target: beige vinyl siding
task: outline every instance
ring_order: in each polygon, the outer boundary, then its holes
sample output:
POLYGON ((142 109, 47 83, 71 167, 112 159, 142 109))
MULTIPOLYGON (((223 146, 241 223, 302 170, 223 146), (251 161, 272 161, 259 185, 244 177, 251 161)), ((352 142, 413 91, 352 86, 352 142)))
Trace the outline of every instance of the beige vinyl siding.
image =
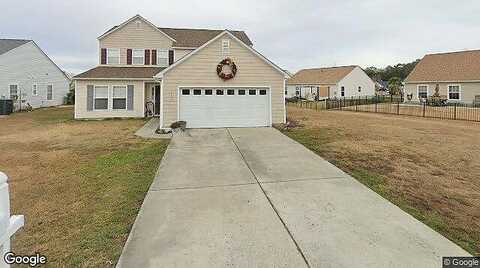
MULTIPOLYGON (((126 65, 126 56, 128 48, 135 49, 170 49, 172 46, 172 40, 170 39, 162 33, 158 31, 150 25, 142 21, 138 30, 135 19, 120 29, 110 34, 99 40, 99 44, 100 48, 120 48, 120 65, 126 65)), ((100 62, 100 53, 99 54, 99 64, 100 62)))
POLYGON ((428 85, 428 96, 432 96, 435 92, 436 85, 439 84, 439 95, 448 97, 448 85, 460 85, 460 101, 466 103, 470 103, 474 101, 476 95, 480 95, 480 83, 476 82, 465 82, 461 83, 455 82, 442 82, 440 83, 409 83, 405 85, 405 94, 413 94, 412 102, 419 102, 417 88, 418 85, 428 85))
POLYGON ((190 49, 174 49, 174 60, 175 62, 180 59, 187 55, 188 54, 194 50, 190 49))
POLYGON ((284 102, 283 98, 284 88, 284 76, 278 71, 236 41, 225 35, 221 37, 186 60, 165 74, 163 84, 164 98, 163 103, 164 127, 168 127, 173 122, 177 120, 177 101, 178 87, 187 86, 250 86, 254 87, 259 86, 267 86, 271 88, 272 116, 273 123, 280 123, 284 121, 284 102), (221 43, 223 39, 230 39, 230 56, 237 66, 238 70, 235 78, 227 81, 223 81, 216 75, 216 67, 219 62, 225 58, 222 54, 221 49, 221 43))
POLYGON ((76 80, 75 97, 75 119, 82 119, 104 118, 125 117, 144 117, 144 81, 131 81, 125 80, 125 81, 93 80, 76 80), (110 109, 99 111, 87 111, 87 85, 109 86, 109 95, 111 96, 112 86, 119 86, 134 85, 134 110, 114 110, 110 109))

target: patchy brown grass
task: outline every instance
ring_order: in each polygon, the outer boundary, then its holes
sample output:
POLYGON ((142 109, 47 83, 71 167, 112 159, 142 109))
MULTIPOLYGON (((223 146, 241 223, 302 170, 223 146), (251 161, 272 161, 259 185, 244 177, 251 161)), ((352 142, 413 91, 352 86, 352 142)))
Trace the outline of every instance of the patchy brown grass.
POLYGON ((298 121, 305 126, 284 132, 349 173, 357 179, 475 255, 480 255, 480 123, 443 120, 436 120, 402 116, 332 111, 316 111, 292 107, 288 107, 288 117, 298 121))
POLYGON ((116 262, 148 188, 153 178, 168 141, 149 141, 138 138, 132 134, 146 122, 138 119, 95 121, 73 121, 73 108, 61 108, 42 109, 29 113, 18 113, 5 118, 0 118, 0 138, 1 142, 0 169, 10 177, 10 189, 13 213, 25 215, 26 221, 25 227, 15 236, 13 247, 14 253, 32 254, 36 252, 46 255, 51 266, 113 266, 116 262))

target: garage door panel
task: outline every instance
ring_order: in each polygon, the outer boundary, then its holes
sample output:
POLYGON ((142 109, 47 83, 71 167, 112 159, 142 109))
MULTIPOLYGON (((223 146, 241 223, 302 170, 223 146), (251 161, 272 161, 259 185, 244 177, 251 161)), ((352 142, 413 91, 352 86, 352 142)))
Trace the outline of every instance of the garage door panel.
POLYGON ((256 95, 249 95, 249 90, 254 88, 242 89, 246 91, 246 95, 238 95, 238 88, 222 88, 225 94, 227 94, 227 90, 235 89, 235 95, 209 95, 205 95, 205 89, 211 89, 215 93, 215 88, 202 88, 202 95, 183 95, 180 89, 180 120, 187 121, 187 128, 204 128, 227 127, 244 127, 269 126, 270 116, 269 93, 268 89, 266 95, 259 95, 260 90, 266 90, 263 88, 256 88, 256 95))

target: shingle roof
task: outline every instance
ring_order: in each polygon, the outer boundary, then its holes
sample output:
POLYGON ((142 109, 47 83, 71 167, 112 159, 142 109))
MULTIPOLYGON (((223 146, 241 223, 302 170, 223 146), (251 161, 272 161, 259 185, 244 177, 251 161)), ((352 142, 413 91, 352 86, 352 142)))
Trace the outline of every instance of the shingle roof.
POLYGON ((148 79, 152 79, 154 75, 166 68, 164 67, 118 67, 98 66, 75 76, 74 75, 74 79, 83 78, 110 78, 121 79, 123 78, 128 79, 141 79, 143 78, 148 79))
POLYGON ((14 39, 0 39, 0 55, 5 53, 13 49, 31 41, 33 40, 14 39))
POLYGON ((410 83, 413 82, 459 81, 480 80, 480 50, 473 50, 469 51, 465 51, 445 53, 435 54, 428 54, 416 65, 414 69, 407 77, 405 81, 410 83))
MULTIPOLYGON (((173 46, 180 47, 199 47, 218 35, 225 30, 198 29, 192 29, 170 28, 159 28, 160 30, 171 37, 176 40, 173 46)), ((241 40, 241 41, 250 46, 253 45, 251 41, 244 31, 230 31, 233 35, 241 40)))
POLYGON ((287 80, 287 84, 336 84, 353 70, 356 66, 340 66, 338 67, 318 68, 308 69, 304 69, 299 71, 291 78, 287 80))
MULTIPOLYGON (((191 47, 195 48, 199 47, 213 38, 225 30, 200 29, 182 28, 166 28, 158 27, 159 31, 160 30, 172 38, 176 40, 172 46, 179 47, 191 47)), ((249 46, 253 45, 252 42, 244 31, 238 31, 234 30, 230 31, 233 35, 249 46)), ((104 33, 107 33, 113 30, 119 26, 114 26, 104 33)))

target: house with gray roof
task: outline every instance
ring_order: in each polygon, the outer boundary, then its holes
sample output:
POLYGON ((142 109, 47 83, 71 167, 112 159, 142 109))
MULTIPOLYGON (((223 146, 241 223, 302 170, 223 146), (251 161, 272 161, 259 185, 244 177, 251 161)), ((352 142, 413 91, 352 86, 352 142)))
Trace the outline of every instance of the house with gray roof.
POLYGON ((65 74, 47 55, 33 40, 13 39, 0 39, 0 99, 10 99, 14 100, 15 111, 30 106, 34 108, 62 105, 69 89, 70 80, 65 74))

